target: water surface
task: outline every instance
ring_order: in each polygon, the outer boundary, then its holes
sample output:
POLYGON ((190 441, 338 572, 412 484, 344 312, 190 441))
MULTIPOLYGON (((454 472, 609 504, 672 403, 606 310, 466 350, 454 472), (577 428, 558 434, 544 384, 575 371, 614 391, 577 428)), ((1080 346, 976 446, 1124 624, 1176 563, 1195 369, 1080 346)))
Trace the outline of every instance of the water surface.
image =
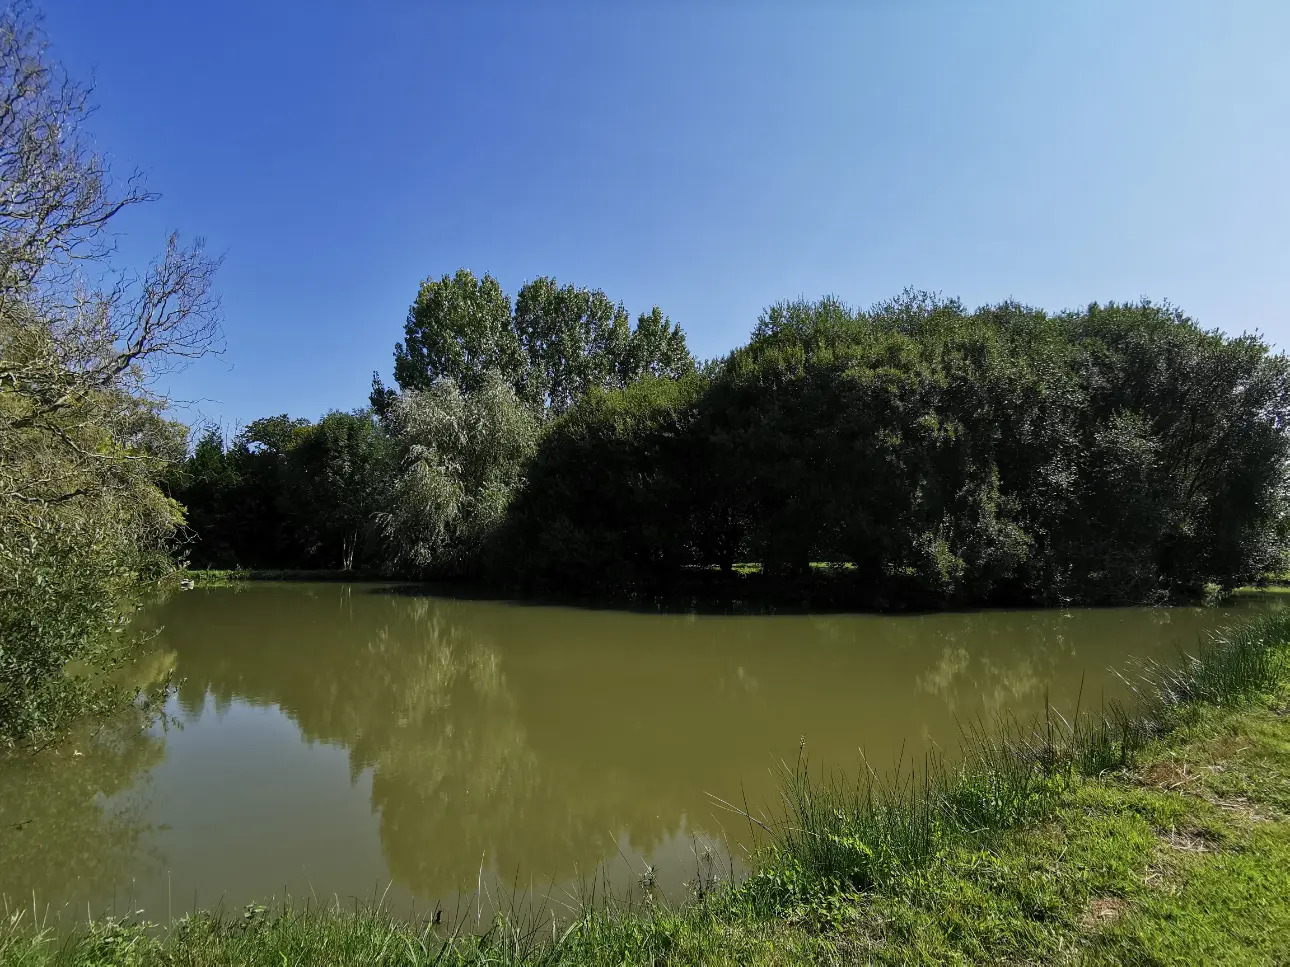
POLYGON ((1235 608, 1008 611, 922 615, 733 616, 635 613, 431 597, 376 585, 254 584, 176 594, 150 611, 143 623, 160 629, 138 671, 144 678, 172 672, 180 682, 162 725, 119 722, 56 753, 0 764, 0 892, 77 913, 144 909, 155 921, 219 902, 230 908, 276 895, 373 898, 421 911, 441 900, 452 906, 481 883, 560 888, 602 869, 616 889, 627 889, 650 864, 671 893, 704 870, 705 848, 722 870, 748 841, 748 825, 714 803, 711 795, 759 807, 774 801, 773 763, 796 755, 803 736, 812 760, 850 769, 919 758, 931 744, 956 748, 963 723, 1008 712, 1026 716, 1050 701, 1065 708, 1123 697, 1126 686, 1111 670, 1145 659, 1170 660, 1209 630, 1231 620, 1235 608))

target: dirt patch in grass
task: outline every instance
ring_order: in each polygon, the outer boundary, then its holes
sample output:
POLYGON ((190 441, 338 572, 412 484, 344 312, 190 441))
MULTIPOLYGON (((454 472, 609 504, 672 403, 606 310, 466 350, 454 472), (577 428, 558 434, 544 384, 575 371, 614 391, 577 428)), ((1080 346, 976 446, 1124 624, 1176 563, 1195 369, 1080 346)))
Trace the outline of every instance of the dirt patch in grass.
POLYGON ((1265 823, 1282 818, 1276 812, 1269 808, 1253 802, 1246 796, 1236 796, 1227 798, 1214 797, 1210 799, 1214 806, 1226 812, 1234 814, 1241 819, 1250 823, 1265 823))
POLYGON ((1180 852, 1193 853, 1209 853, 1218 849, 1218 837, 1210 830, 1198 828, 1173 829, 1160 832, 1161 838, 1173 849, 1180 852))
POLYGON ((1137 780, 1140 785, 1165 791, 1191 793, 1204 796, 1203 791, 1196 786, 1206 778, 1226 771, 1226 766, 1220 763, 1205 765, 1197 765, 1185 759, 1164 759, 1145 766, 1137 773, 1137 780))
POLYGON ((1094 931, 1102 929, 1112 924, 1121 918, 1130 905, 1127 900, 1114 897, 1099 897, 1090 901, 1081 919, 1081 927, 1087 931, 1094 931))

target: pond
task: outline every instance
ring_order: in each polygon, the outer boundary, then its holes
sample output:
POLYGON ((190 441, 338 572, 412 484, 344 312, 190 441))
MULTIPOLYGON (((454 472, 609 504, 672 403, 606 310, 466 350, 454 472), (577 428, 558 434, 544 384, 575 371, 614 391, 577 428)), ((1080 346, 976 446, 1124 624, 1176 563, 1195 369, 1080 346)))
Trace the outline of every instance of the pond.
POLYGON ((1032 715, 1049 700, 1061 710, 1124 698, 1135 661, 1169 660, 1241 611, 1275 605, 1274 596, 1253 597, 1222 608, 997 611, 919 615, 729 615, 644 613, 435 597, 411 589, 368 584, 262 584, 178 593, 147 611, 141 623, 159 629, 137 671, 144 678, 172 673, 178 684, 161 723, 119 722, 45 755, 0 763, 0 893, 65 916, 144 910, 155 921, 221 903, 227 910, 275 896, 384 900, 412 914, 445 902, 450 912, 526 889, 565 899, 593 875, 623 895, 652 867, 662 890, 679 895, 699 877, 730 873, 751 841, 749 823, 716 800, 774 810, 776 761, 796 759, 802 740, 812 762, 847 770, 917 762, 933 744, 952 751, 965 725, 1007 714, 1032 715))

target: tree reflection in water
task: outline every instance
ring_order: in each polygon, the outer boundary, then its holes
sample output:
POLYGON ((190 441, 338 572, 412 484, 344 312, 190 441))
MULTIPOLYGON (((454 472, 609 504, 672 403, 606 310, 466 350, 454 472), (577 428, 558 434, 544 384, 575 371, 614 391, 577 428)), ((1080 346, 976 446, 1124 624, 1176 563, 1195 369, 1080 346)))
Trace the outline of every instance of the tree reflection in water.
MULTIPOLYGON (((84 912, 82 904, 119 893, 123 911, 129 907, 131 880, 155 873, 162 859, 148 842, 153 826, 147 814, 149 773, 164 758, 165 739, 151 731, 155 715, 129 708, 108 721, 72 734, 64 743, 36 754, 17 754, 0 762, 0 893, 55 916, 68 906, 78 915, 84 912)), ((147 652, 127 673, 141 685, 164 680, 172 672, 175 656, 163 650, 147 652)))
POLYGON ((242 589, 179 594, 154 612, 181 679, 174 709, 189 725, 159 774, 158 807, 146 818, 121 795, 161 759, 164 738, 144 733, 72 766, 66 758, 0 771, 6 824, 20 823, 26 808, 58 836, 28 837, 22 875, 0 872, 4 892, 59 886, 42 857, 58 854, 96 883, 163 868, 234 904, 281 890, 295 869, 314 873, 324 849, 337 890, 370 894, 374 869, 421 904, 474 888, 482 870, 507 883, 559 884, 602 867, 623 890, 651 863, 670 887, 695 875, 695 841, 723 833, 744 844, 749 828, 714 806, 707 793, 759 807, 774 800, 773 762, 794 756, 804 735, 813 761, 854 770, 862 752, 871 764, 918 760, 928 744, 954 749, 964 721, 1073 704, 1083 680, 1086 705, 1121 686, 1107 670, 1133 655, 1163 657, 1227 618, 1221 611, 990 612, 912 616, 738 616, 635 613, 439 598, 358 585, 250 585, 242 589), (149 824, 219 834, 235 815, 254 815, 260 850, 232 835, 207 850, 147 858, 149 824), (339 790, 310 749, 348 760, 349 789, 339 790), (202 793, 177 798, 169 786, 199 781, 202 793), (237 810, 257 796, 258 810, 237 810))

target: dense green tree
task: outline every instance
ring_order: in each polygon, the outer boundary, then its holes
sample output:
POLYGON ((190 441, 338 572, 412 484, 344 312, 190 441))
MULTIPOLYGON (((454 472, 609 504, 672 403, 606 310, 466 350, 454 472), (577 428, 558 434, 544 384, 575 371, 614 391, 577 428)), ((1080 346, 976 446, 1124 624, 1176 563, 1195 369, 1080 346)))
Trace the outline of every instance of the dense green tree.
MULTIPOLYGON (((426 390, 441 378, 450 378, 466 394, 476 391, 490 372, 508 382, 521 400, 542 416, 558 416, 594 388, 621 388, 646 375, 679 379, 695 369, 694 361, 686 347, 684 333, 656 307, 640 315, 634 329, 624 305, 612 302, 603 291, 561 284, 544 276, 522 286, 512 311, 509 299, 490 275, 479 279, 463 268, 453 275, 423 282, 405 323, 405 339, 395 347, 394 375, 400 390, 426 390)), ((384 418, 397 396, 375 375, 370 399, 373 409, 384 418)))
POLYGON ((291 512, 297 495, 291 491, 290 461, 292 453, 308 432, 309 421, 280 414, 254 420, 235 436, 230 449, 230 461, 236 469, 239 490, 232 498, 232 509, 241 537, 239 563, 253 567, 284 568, 308 566, 305 551, 308 540, 297 532, 297 517, 291 512))
POLYGON ((292 507, 299 495, 291 492, 289 465, 291 453, 308 432, 309 422, 284 414, 255 420, 237 434, 226 449, 222 434, 212 429, 201 435, 190 457, 171 472, 168 482, 172 495, 188 509, 188 538, 183 547, 194 566, 283 568, 305 566, 304 539, 296 534, 292 507))
POLYGON ((1155 586, 1160 593, 1193 590, 1212 580, 1229 587, 1276 565, 1282 550, 1274 535, 1282 513, 1290 373, 1285 356, 1272 354, 1256 336, 1227 337, 1216 331, 1205 331, 1175 308, 1144 303, 1089 307, 1085 312, 1062 317, 1078 348, 1083 400, 1072 416, 1086 460, 1081 462, 1076 509, 1057 530, 1060 543, 1054 555, 1080 574, 1108 585, 1155 586))
POLYGON ((621 388, 647 375, 679 378, 695 368, 682 332, 656 307, 639 317, 635 330, 623 305, 614 303, 601 291, 558 284, 554 279, 540 278, 524 285, 517 297, 514 314, 515 329, 528 363, 517 390, 524 400, 542 411, 558 417, 594 388, 621 388))
POLYGON ((391 480, 393 451, 391 442, 369 412, 344 413, 336 410, 305 430, 288 455, 286 502, 306 559, 321 566, 353 570, 356 560, 365 563, 378 559, 377 515, 382 511, 391 480))
POLYGON ((379 563, 383 555, 375 520, 384 507, 391 487, 393 448, 389 437, 368 410, 349 413, 335 411, 314 424, 284 415, 258 419, 239 432, 227 450, 218 431, 207 431, 198 440, 187 460, 170 475, 171 492, 187 508, 190 538, 184 547, 192 564, 212 567, 369 569, 379 563))
POLYGON ((645 377, 680 379, 696 371, 697 365, 687 346, 683 330, 664 315, 659 307, 653 306, 649 312, 640 314, 619 367, 619 385, 625 386, 645 377))
POLYGON ((494 278, 487 274, 478 279, 464 267, 451 276, 423 281, 406 318, 404 340, 395 346, 394 377, 401 390, 429 390, 438 379, 449 378, 467 394, 481 386, 487 373, 497 373, 515 385, 522 379, 526 361, 512 323, 511 301, 494 278))
POLYGON ((193 447, 192 453, 183 463, 171 468, 166 481, 167 489, 186 509, 185 537, 181 544, 181 555, 191 563, 230 569, 238 564, 241 529, 234 516, 239 509, 236 502, 241 493, 241 477, 238 468, 226 453, 223 434, 213 426, 202 432, 193 447))
POLYGON ((839 565, 830 584, 856 605, 937 607, 973 603, 1150 602, 1199 593, 1207 584, 1229 589, 1278 564, 1285 549, 1285 477, 1290 367, 1255 337, 1206 332, 1168 305, 1107 305, 1054 316, 1010 302, 969 312, 960 302, 912 291, 860 313, 835 299, 777 304, 762 314, 750 343, 709 368, 701 390, 671 398, 651 385, 590 396, 556 423, 536 457, 528 489, 515 507, 504 561, 516 581, 579 589, 646 590, 676 582, 695 566, 731 566, 739 557, 781 583, 815 580, 819 561, 839 565))
POLYGON ((639 589, 666 578, 695 559, 688 482, 676 471, 695 462, 689 450, 696 443, 692 430, 702 383, 696 376, 680 380, 645 378, 619 391, 593 390, 553 425, 529 471, 527 485, 512 507, 494 568, 534 587, 560 587, 580 591, 622 592, 639 589), (511 557, 518 547, 523 549, 523 561, 511 557))
MULTIPOLYGON (((748 344, 697 370, 680 333, 657 309, 629 329, 626 312, 601 293, 540 279, 525 286, 510 317, 521 363, 507 372, 475 372, 468 390, 442 375, 426 389, 380 390, 396 471, 382 498, 382 552, 389 568, 406 574, 487 574, 493 581, 562 590, 641 594, 699 585, 717 570, 730 590, 737 561, 759 566, 755 587, 801 601, 821 591, 851 606, 932 608, 973 604, 1152 602, 1197 595, 1210 585, 1229 589, 1281 564, 1288 534, 1286 472, 1290 366, 1256 337, 1207 332, 1167 304, 1104 305, 1053 315, 1009 301, 969 312, 959 301, 912 290, 860 312, 835 298, 777 303, 761 314, 748 344)), ((283 473, 300 462, 310 430, 276 418, 252 425, 231 450, 231 470, 247 493, 235 503, 257 548, 288 547, 287 558, 303 562, 322 544, 307 482, 289 483, 283 473)), ((497 333, 506 309, 499 290, 461 275, 432 284, 427 303, 452 328, 446 292, 454 285, 463 304, 485 291, 497 333)), ((439 353, 466 366, 487 353, 439 353)), ((340 492, 344 459, 326 485, 340 492)))
POLYGON ((542 412, 563 413, 591 388, 621 384, 619 369, 624 362, 632 335, 629 318, 622 304, 615 304, 601 291, 558 285, 553 278, 540 278, 525 285, 518 294, 514 315, 515 330, 528 362, 518 390, 522 398, 542 412))

